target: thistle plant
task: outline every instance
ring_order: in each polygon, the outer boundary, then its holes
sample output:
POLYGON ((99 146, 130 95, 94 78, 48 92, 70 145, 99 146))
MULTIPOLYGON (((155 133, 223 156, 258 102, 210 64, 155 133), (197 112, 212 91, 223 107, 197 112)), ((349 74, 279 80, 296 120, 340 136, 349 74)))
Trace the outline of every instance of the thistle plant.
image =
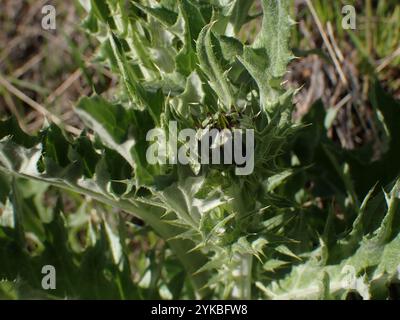
MULTIPOLYGON (((41 181, 56 187, 78 193, 139 218, 167 243, 172 255, 177 258, 184 272, 183 282, 188 283, 192 293, 176 297, 256 299, 261 298, 291 299, 346 298, 353 290, 365 298, 389 296, 388 286, 395 279, 400 261, 400 239, 396 222, 399 214, 399 182, 391 184, 384 198, 372 190, 360 205, 353 193, 346 165, 339 169, 348 188, 343 198, 355 200, 343 206, 355 218, 340 233, 335 228, 334 206, 326 202, 321 206, 315 196, 304 187, 304 177, 308 168, 302 160, 303 151, 296 150, 305 126, 292 120, 294 90, 283 89, 282 82, 289 62, 294 58, 289 48, 290 33, 294 22, 289 15, 289 0, 261 0, 262 27, 253 41, 239 36, 244 25, 260 17, 251 11, 254 0, 189 0, 169 1, 81 0, 88 16, 82 25, 101 42, 97 61, 108 67, 121 81, 112 97, 100 96, 82 97, 75 110, 87 128, 79 137, 72 137, 55 125, 46 126, 37 136, 28 136, 19 129, 13 119, 0 123, 0 166, 9 181, 21 178, 41 181), (150 164, 146 156, 150 143, 146 138, 149 130, 158 129, 167 134, 171 132, 170 121, 176 121, 179 130, 204 128, 253 130, 255 139, 253 156, 255 170, 249 175, 236 175, 235 164, 150 164), (376 210, 387 213, 379 219, 370 219, 376 210)), ((123 261, 127 257, 115 254, 116 274, 129 267, 123 261)), ((170 141, 165 151, 168 157, 175 142, 182 146, 186 141, 170 141)), ((131 281, 124 272, 119 281, 131 281)), ((110 246, 113 253, 124 244, 110 246)), ((110 234, 106 223, 103 232, 110 234)))

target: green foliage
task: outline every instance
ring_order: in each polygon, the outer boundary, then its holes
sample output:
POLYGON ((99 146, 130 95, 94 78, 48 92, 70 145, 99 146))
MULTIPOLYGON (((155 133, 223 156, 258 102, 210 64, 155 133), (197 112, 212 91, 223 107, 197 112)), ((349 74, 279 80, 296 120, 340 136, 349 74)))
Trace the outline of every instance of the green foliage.
MULTIPOLYGON (((238 35, 243 25, 253 19, 249 14, 252 1, 231 0, 227 1, 168 0, 154 1, 93 0, 83 1, 88 12, 84 26, 101 41, 98 59, 120 77, 120 87, 111 101, 99 96, 82 97, 75 110, 88 128, 79 138, 72 138, 53 125, 46 127, 34 138, 23 133, 12 119, 0 123, 0 167, 5 176, 0 180, 2 209, 0 239, 4 244, 1 258, 19 265, 10 267, 0 266, 7 278, 15 278, 35 289, 39 288, 37 277, 41 265, 53 263, 62 275, 60 286, 54 297, 109 298, 283 298, 292 299, 345 298, 353 289, 365 298, 387 298, 399 264, 399 182, 392 183, 400 172, 395 164, 382 182, 384 186, 393 183, 385 196, 373 190, 362 204, 358 202, 380 177, 373 176, 361 187, 353 182, 363 181, 358 175, 372 167, 367 162, 361 171, 356 155, 345 154, 329 143, 320 121, 325 115, 316 112, 303 121, 314 124, 306 128, 291 121, 293 92, 282 90, 281 81, 291 57, 289 38, 292 21, 289 15, 289 0, 262 0, 263 21, 261 30, 252 44, 239 42, 238 35), (147 132, 155 127, 168 133, 171 120, 177 121, 178 129, 204 127, 251 129, 255 131, 254 172, 248 176, 236 176, 234 165, 151 165, 146 160, 147 132), (91 226, 86 207, 77 213, 91 231, 90 242, 75 254, 67 239, 73 224, 66 221, 61 204, 51 210, 26 204, 31 198, 19 192, 24 178, 89 197, 110 212, 101 216, 97 226, 91 226), (148 267, 128 264, 124 222, 111 228, 105 216, 112 216, 116 209, 137 217, 167 243, 161 263, 153 256, 148 267), (26 236, 34 233, 43 247, 39 253, 25 252, 26 236), (343 269, 353 267, 356 284, 345 285, 343 269), (14 259, 7 249, 16 246, 14 259), (306 182, 315 183, 315 188, 305 188, 306 182), (130 273, 143 275, 139 281, 130 273)), ((18 285, 10 291, 7 284, 0 287, 8 296, 19 297, 18 285)), ((392 131, 391 140, 397 141, 397 131, 392 131)), ((392 141, 390 152, 396 152, 392 141)))
POLYGON ((13 179, 11 183, 11 192, 2 209, 0 244, 0 256, 2 263, 0 278, 8 280, 8 285, 3 281, 0 291, 3 295, 12 294, 19 298, 50 298, 59 297, 88 299, 92 298, 101 299, 109 299, 140 298, 140 292, 130 279, 130 270, 118 236, 115 236, 107 221, 103 220, 98 225, 94 224, 84 206, 90 206, 85 204, 72 216, 66 217, 62 212, 63 204, 59 200, 54 208, 45 207, 44 202, 48 186, 37 182, 13 179), (49 292, 42 290, 42 267, 49 264, 56 268, 57 280, 56 290, 49 292))

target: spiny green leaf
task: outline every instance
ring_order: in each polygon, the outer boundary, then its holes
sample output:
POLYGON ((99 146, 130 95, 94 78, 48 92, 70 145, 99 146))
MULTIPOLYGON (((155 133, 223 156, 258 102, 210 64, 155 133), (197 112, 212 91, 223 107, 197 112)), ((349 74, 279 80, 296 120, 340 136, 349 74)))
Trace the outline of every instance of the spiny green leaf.
POLYGON ((256 81, 260 92, 260 102, 262 107, 269 112, 273 111, 280 95, 282 92, 280 81, 286 70, 287 65, 291 59, 291 54, 289 49, 290 27, 292 23, 289 14, 289 1, 285 0, 263 0, 262 5, 264 14, 261 30, 253 44, 245 47, 243 55, 239 59, 256 81))
POLYGON ((226 76, 227 70, 222 55, 220 45, 216 40, 215 36, 213 36, 211 30, 213 26, 213 23, 204 27, 199 36, 197 43, 197 52, 201 68, 205 73, 209 79, 210 86, 212 87, 219 97, 223 105, 224 110, 228 112, 235 101, 233 89, 226 76))

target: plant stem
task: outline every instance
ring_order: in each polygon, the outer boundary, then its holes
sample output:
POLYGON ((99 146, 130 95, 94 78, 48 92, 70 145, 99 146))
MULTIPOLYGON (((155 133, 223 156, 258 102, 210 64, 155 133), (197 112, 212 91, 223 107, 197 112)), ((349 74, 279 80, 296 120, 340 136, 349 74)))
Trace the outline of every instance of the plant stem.
POLYGON ((253 256, 250 254, 245 254, 242 256, 241 273, 241 299, 248 300, 252 299, 251 298, 251 294, 252 274, 252 270, 253 256))

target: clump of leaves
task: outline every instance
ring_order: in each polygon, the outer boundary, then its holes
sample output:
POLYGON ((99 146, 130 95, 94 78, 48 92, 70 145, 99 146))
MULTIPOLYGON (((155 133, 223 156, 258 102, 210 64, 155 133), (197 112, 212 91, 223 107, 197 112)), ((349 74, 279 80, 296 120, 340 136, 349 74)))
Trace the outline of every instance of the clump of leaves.
MULTIPOLYGON (((182 0, 140 1, 95 0, 82 2, 89 14, 83 25, 101 41, 99 60, 121 77, 120 89, 110 102, 101 96, 82 97, 75 110, 96 138, 92 139, 84 132, 78 139, 69 136, 52 124, 35 137, 26 136, 11 119, 0 124, 0 164, 3 171, 14 176, 43 181, 57 187, 74 191, 138 217, 164 239, 183 270, 164 282, 163 288, 174 298, 198 297, 251 299, 256 298, 343 298, 355 289, 364 298, 389 296, 387 285, 395 278, 400 260, 398 223, 399 182, 382 199, 371 192, 360 207, 346 167, 341 171, 341 162, 336 167, 341 173, 339 185, 345 184, 343 200, 337 204, 355 220, 344 226, 336 218, 334 198, 342 191, 329 189, 324 203, 311 191, 304 187, 304 179, 309 173, 303 150, 295 151, 311 131, 300 131, 302 126, 292 122, 292 91, 283 90, 281 80, 292 57, 288 44, 292 24, 287 0, 262 0, 263 17, 261 30, 252 43, 241 43, 237 37, 243 25, 255 18, 249 15, 253 0, 210 1, 182 0), (255 130, 254 172, 248 176, 236 176, 234 165, 151 165, 146 160, 146 133, 155 127, 168 132, 171 120, 177 121, 179 129, 194 128, 206 124, 221 128, 232 127, 255 130), (345 282, 342 270, 351 268, 355 281, 345 282), (185 290, 175 290, 177 282, 185 283, 185 290), (375 209, 382 213, 374 219, 375 209)), ((153 269, 152 276, 157 286, 161 280, 153 275, 168 272, 153 269)), ((328 159, 335 161, 336 153, 328 159)))

